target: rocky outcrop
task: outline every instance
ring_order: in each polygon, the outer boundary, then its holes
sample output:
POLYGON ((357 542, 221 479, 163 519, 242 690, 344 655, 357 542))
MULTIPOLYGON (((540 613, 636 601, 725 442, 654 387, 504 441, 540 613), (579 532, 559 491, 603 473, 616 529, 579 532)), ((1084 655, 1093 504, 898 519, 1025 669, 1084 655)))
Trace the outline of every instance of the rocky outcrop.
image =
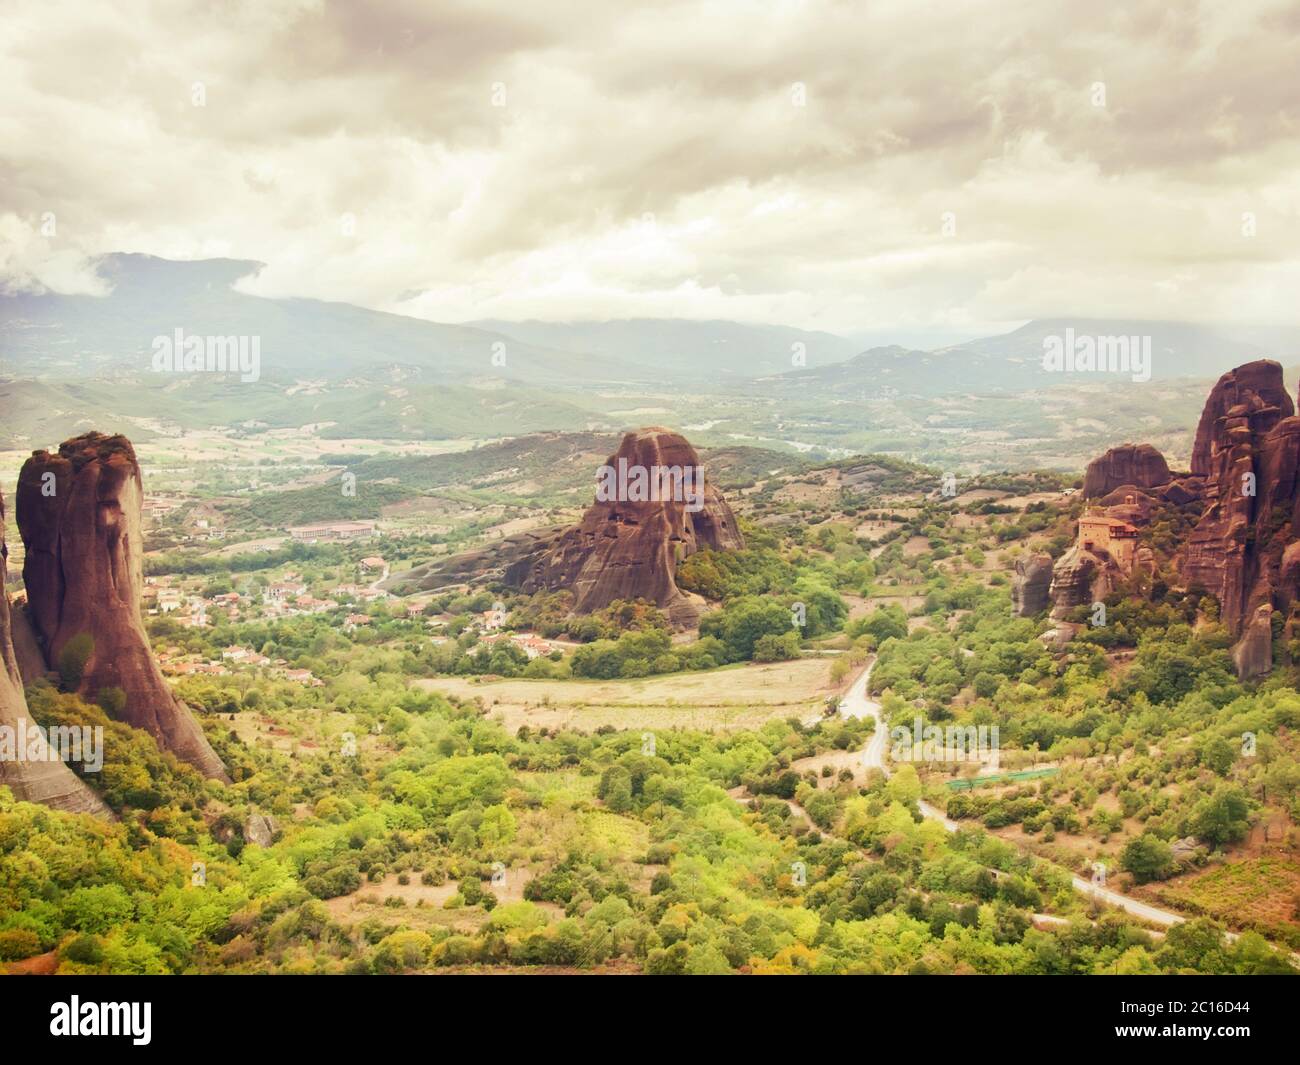
MULTIPOLYGON (((1191 471, 1194 476, 1210 477, 1216 445, 1222 443, 1220 421, 1227 416, 1229 410, 1241 404, 1276 411, 1273 423, 1294 413, 1294 407, 1283 380, 1280 364, 1270 360, 1260 360, 1241 366, 1222 375, 1210 393, 1198 424, 1191 459, 1191 471)), ((1257 423, 1263 431, 1267 431, 1266 419, 1260 419, 1257 423)))
POLYGON ((1288 553, 1300 524, 1300 424, 1277 362, 1260 360, 1224 374, 1212 390, 1199 425, 1193 456, 1193 472, 1204 477, 1205 510, 1179 557, 1179 569, 1186 584, 1203 586, 1220 601, 1220 619, 1240 640, 1233 652, 1240 677, 1258 676, 1271 670, 1271 627, 1260 620, 1275 607, 1288 607, 1296 598, 1298 587, 1294 552, 1288 553))
POLYGON ((1051 618, 1064 621, 1076 607, 1091 605, 1102 600, 1113 591, 1116 576, 1113 565, 1107 557, 1088 550, 1076 544, 1057 561, 1053 570, 1050 592, 1052 605, 1051 618))
POLYGON ((1049 602, 1049 591, 1052 579, 1053 567, 1051 556, 1044 552, 1020 557, 1015 563, 1011 591, 1014 617, 1034 617, 1045 610, 1049 602))
POLYGON ((279 826, 275 818, 258 812, 252 812, 248 817, 243 827, 243 835, 245 842, 262 847, 267 847, 271 845, 279 826))
POLYGON ((12 638, 12 613, 5 588, 7 552, 4 539, 4 501, 0 497, 0 729, 4 730, 0 760, 0 785, 8 787, 18 800, 41 803, 58 810, 112 817, 108 807, 63 761, 52 758, 44 734, 39 732, 30 717, 12 638))
POLYGON ((141 474, 131 443, 124 437, 91 432, 64 442, 56 454, 37 450, 23 466, 18 483, 17 520, 26 551, 24 573, 30 616, 48 665, 57 666, 70 641, 89 636, 90 647, 77 691, 90 699, 105 689, 119 688, 126 698, 120 719, 151 734, 165 748, 211 777, 229 782, 228 775, 190 711, 168 688, 152 654, 138 613, 142 589, 141 474))
MULTIPOLYGON (((1272 670, 1273 613, 1281 610, 1285 633, 1300 631, 1300 424, 1279 363, 1261 359, 1225 373, 1211 390, 1197 428, 1189 475, 1172 476, 1159 452, 1145 444, 1112 449, 1088 466, 1083 495, 1100 499, 1105 509, 1100 519, 1115 519, 1139 527, 1149 522, 1158 503, 1169 504, 1200 517, 1173 560, 1186 587, 1202 587, 1219 601, 1219 618, 1237 639, 1231 652, 1239 677, 1257 677, 1272 670)), ((1107 550, 1087 551, 1081 522, 1081 541, 1057 562, 1052 585, 1053 618, 1065 618, 1079 604, 1101 598, 1123 578, 1155 574, 1158 562, 1149 546, 1138 546, 1131 565, 1116 565, 1107 550)), ((1106 531, 1094 524, 1089 527, 1093 547, 1106 531)))
POLYGON ((1155 494, 1165 501, 1180 507, 1202 498, 1204 494, 1204 478, 1196 476, 1185 476, 1172 481, 1155 490, 1155 494))
POLYGON ((53 679, 57 675, 50 670, 31 622, 24 597, 11 602, 11 617, 12 638, 19 671, 24 685, 30 685, 41 679, 53 679))
POLYGON ((505 570, 505 582, 527 592, 568 589, 575 593, 574 612, 587 613, 621 599, 644 599, 664 609, 675 627, 688 627, 698 620, 701 600, 680 590, 674 579, 679 562, 702 548, 735 549, 745 546, 733 513, 717 489, 703 480, 703 468, 696 450, 679 434, 665 428, 653 427, 627 433, 601 472, 596 499, 579 522, 541 545, 539 550, 513 563, 505 570), (660 475, 663 470, 693 471, 685 490, 670 490, 660 475))
POLYGON ((567 527, 560 525, 513 534, 486 547, 427 562, 390 576, 380 587, 399 595, 407 595, 422 591, 431 591, 462 584, 466 585, 487 580, 502 580, 509 569, 519 563, 528 563, 550 548, 567 527))
POLYGON ((1255 677, 1265 675, 1271 671, 1273 650, 1272 639, 1272 607, 1268 604, 1261 604, 1250 621, 1245 627, 1240 640, 1232 648, 1232 658, 1239 677, 1255 677))
POLYGON ((1151 444, 1125 444, 1106 451, 1103 455, 1090 462, 1085 473, 1082 494, 1086 499, 1106 496, 1122 486, 1131 486, 1140 489, 1148 489, 1170 483, 1172 476, 1163 455, 1151 444))
POLYGON ((1151 512, 1157 501, 1137 486, 1123 485, 1102 498, 1101 506, 1105 508, 1106 515, 1135 524, 1145 524, 1150 520, 1151 512))

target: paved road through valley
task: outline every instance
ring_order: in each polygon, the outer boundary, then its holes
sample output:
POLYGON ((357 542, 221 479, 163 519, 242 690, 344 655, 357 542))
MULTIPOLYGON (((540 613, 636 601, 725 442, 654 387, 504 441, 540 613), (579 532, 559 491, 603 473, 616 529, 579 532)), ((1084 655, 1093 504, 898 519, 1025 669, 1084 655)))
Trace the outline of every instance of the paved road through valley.
MULTIPOLYGON (((862 753, 864 767, 878 768, 888 776, 889 770, 886 757, 887 730, 882 720, 880 704, 869 696, 867 689, 875 661, 851 685, 840 704, 839 711, 842 716, 850 718, 870 717, 875 720, 877 726, 872 738, 862 753)), ((1075 890, 1100 902, 1114 906, 1144 920, 1166 927, 1183 922, 1184 917, 1103 887, 1079 876, 1072 876, 1072 884, 1075 890)), ((924 816, 940 822, 949 832, 955 832, 960 826, 928 803, 921 801, 919 807, 924 816)), ((1237 938, 1230 933, 1229 940, 1237 938)))

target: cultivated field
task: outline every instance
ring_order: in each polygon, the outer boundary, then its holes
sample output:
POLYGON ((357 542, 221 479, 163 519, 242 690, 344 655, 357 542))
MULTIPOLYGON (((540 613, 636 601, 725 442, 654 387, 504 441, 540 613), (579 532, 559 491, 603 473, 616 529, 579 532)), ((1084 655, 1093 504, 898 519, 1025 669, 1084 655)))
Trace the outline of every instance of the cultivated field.
POLYGON ((474 678, 450 677, 415 681, 419 686, 462 698, 478 699, 512 731, 525 724, 537 727, 571 726, 589 730, 607 724, 622 728, 655 728, 746 729, 791 716, 807 719, 820 715, 825 699, 837 689, 829 679, 832 658, 810 658, 789 662, 728 667, 712 671, 677 674, 633 680, 577 680, 559 681, 512 679, 478 681, 474 678))

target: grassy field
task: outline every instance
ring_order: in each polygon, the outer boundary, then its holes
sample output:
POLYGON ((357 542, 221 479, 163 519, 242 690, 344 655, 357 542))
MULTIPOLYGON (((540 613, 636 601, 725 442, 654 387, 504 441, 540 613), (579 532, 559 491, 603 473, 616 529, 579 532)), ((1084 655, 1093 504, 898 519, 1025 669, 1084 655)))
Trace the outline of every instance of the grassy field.
POLYGON ((1212 867, 1162 884, 1151 885, 1141 893, 1162 904, 1194 914, 1205 914, 1222 921, 1232 928, 1257 927, 1269 934, 1294 934, 1296 898, 1300 896, 1300 863, 1288 855, 1267 855, 1212 867))
POLYGON ((793 716, 806 719, 820 715, 825 698, 838 689, 830 681, 831 658, 809 658, 791 662, 727 667, 716 670, 630 680, 599 681, 583 680, 558 681, 511 679, 488 681, 457 677, 417 680, 416 685, 461 698, 480 699, 493 715, 500 715, 510 732, 525 724, 549 727, 566 725, 590 730, 605 724, 623 728, 671 728, 730 729, 758 727, 770 720, 793 716))

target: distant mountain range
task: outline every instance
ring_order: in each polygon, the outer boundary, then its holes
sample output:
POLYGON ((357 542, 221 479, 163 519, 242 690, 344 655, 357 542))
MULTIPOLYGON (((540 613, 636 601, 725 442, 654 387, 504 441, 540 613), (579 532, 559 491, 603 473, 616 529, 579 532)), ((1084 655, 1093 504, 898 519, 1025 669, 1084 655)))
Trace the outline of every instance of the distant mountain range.
POLYGON ((740 379, 791 368, 796 352, 809 366, 851 357, 858 349, 843 337, 780 326, 750 325, 722 321, 636 320, 599 323, 483 322, 454 326, 330 301, 255 297, 234 289, 235 283, 261 269, 257 262, 225 259, 180 262, 133 254, 114 254, 99 260, 98 272, 112 288, 107 296, 20 293, 0 297, 0 375, 29 377, 116 376, 150 372, 153 339, 182 329, 187 336, 259 336, 262 377, 274 380, 370 378, 387 373, 400 380, 476 382, 511 380, 561 387, 589 384, 740 379))
POLYGON ((854 342, 836 334, 776 325, 670 319, 633 319, 597 322, 480 321, 454 326, 329 301, 248 296, 233 285, 261 269, 256 262, 225 259, 174 261, 136 254, 113 254, 99 260, 98 271, 112 289, 107 296, 20 293, 0 296, 0 375, 43 379, 129 376, 150 371, 153 339, 181 328, 187 335, 260 337, 262 375, 274 381, 366 379, 470 384, 511 380, 561 388, 620 383, 728 386, 763 377, 797 389, 864 381, 897 393, 1024 392, 1063 382, 1041 368, 1045 337, 1065 335, 1151 337, 1153 379, 1214 376, 1242 362, 1266 356, 1292 362, 1300 353, 1300 329, 1263 329, 1241 334, 1192 323, 1058 318, 1030 322, 1012 332, 927 351, 887 345, 860 352, 854 342))
POLYGON ((844 390, 867 390, 874 396, 916 396, 1020 394, 1081 382, 1135 381, 1134 370, 1054 372, 1044 368, 1045 345, 1052 339, 1124 337, 1150 348, 1149 381, 1212 378, 1242 363, 1266 357, 1290 364, 1300 355, 1300 330, 1273 329, 1270 347, 1228 334, 1214 327, 1191 323, 1131 320, 1063 319, 1035 320, 1007 334, 970 341, 960 345, 922 352, 898 346, 875 347, 839 364, 798 369, 763 379, 756 386, 770 394, 810 397, 823 393, 843 398, 844 390))
POLYGON ((823 366, 849 359, 860 350, 852 341, 834 334, 776 325, 747 324, 723 320, 628 319, 601 322, 479 321, 468 324, 534 345, 586 354, 613 364, 630 362, 641 370, 663 377, 715 383, 723 383, 787 371, 796 366, 823 366))
POLYGON ((18 294, 0 297, 0 374, 13 375, 93 376, 151 372, 152 340, 181 328, 187 335, 260 337, 262 376, 276 381, 380 375, 466 383, 479 379, 547 382, 591 375, 607 381, 632 376, 632 369, 608 363, 594 368, 588 358, 568 352, 546 350, 503 335, 471 327, 441 324, 346 304, 306 299, 270 299, 244 294, 231 286, 260 269, 260 263, 224 259, 178 262, 138 254, 107 255, 99 262, 99 273, 113 286, 109 295, 18 294))
MULTIPOLYGON (((226 259, 180 262, 124 253, 103 257, 98 268, 111 289, 108 295, 14 294, 0 296, 0 449, 45 445, 93 426, 147 440, 154 432, 222 427, 241 432, 303 428, 322 438, 491 439, 544 431, 612 433, 654 422, 683 428, 704 446, 756 446, 839 457, 866 449, 934 461, 957 459, 982 468, 1003 459, 990 440, 1022 440, 1045 462, 1051 446, 1067 452, 1084 433, 1103 441, 1131 426, 1113 424, 1104 412, 1135 412, 1148 436, 1164 431, 1168 406, 1202 401, 1205 383, 1241 363, 1268 356, 1291 366, 1300 360, 1300 329, 1280 327, 1231 328, 1180 322, 1056 318, 1034 321, 1008 333, 928 350, 886 345, 859 352, 855 342, 833 334, 775 325, 665 319, 554 323, 487 320, 453 326, 329 301, 261 298, 234 289, 259 263, 226 259), (260 337, 261 379, 246 383, 231 375, 153 373, 152 341, 179 328, 189 335, 260 337), (1130 373, 1049 373, 1042 368, 1045 340, 1074 337, 1147 337, 1151 347, 1151 381, 1133 386, 1130 373)), ((1071 451, 1057 464, 1074 465, 1071 451)))

